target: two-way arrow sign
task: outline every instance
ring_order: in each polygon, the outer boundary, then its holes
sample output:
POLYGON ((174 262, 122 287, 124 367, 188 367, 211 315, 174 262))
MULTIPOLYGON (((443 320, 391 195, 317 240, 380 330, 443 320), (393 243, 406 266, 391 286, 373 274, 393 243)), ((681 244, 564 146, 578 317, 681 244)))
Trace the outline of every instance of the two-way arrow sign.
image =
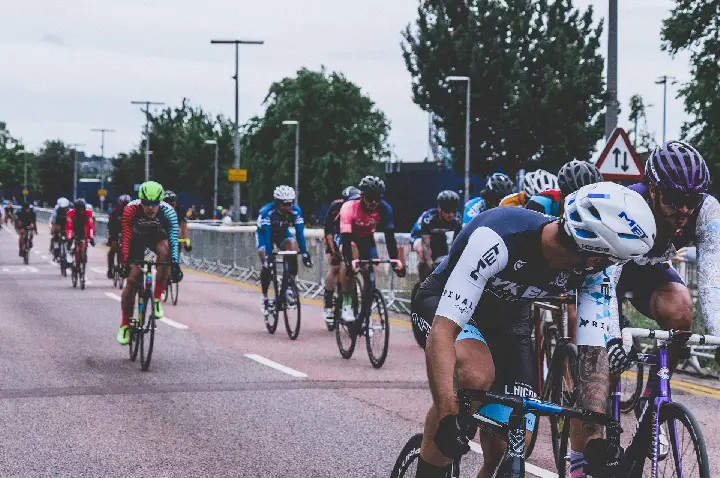
POLYGON ((622 151, 617 147, 611 152, 615 157, 615 168, 618 168, 619 161, 619 157, 622 153, 623 158, 623 162, 620 168, 623 172, 627 172, 629 168, 628 161, 628 151, 622 151))
POLYGON ((596 164, 598 170, 602 173, 604 178, 608 180, 621 180, 626 181, 642 179, 644 168, 640 159, 631 144, 628 135, 623 129, 618 127, 614 130, 600 156, 596 164), (609 155, 613 156, 614 160, 607 161, 609 155))

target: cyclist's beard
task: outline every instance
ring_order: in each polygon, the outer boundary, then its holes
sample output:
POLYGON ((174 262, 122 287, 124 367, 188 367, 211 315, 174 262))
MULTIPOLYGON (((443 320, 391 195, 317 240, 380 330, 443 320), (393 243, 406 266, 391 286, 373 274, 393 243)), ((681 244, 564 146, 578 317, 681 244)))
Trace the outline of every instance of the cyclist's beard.
POLYGON ((662 229, 669 229, 674 232, 685 227, 687 224, 691 215, 691 212, 683 213, 677 210, 669 214, 666 213, 658 195, 655 195, 655 209, 664 221, 662 221, 662 229))

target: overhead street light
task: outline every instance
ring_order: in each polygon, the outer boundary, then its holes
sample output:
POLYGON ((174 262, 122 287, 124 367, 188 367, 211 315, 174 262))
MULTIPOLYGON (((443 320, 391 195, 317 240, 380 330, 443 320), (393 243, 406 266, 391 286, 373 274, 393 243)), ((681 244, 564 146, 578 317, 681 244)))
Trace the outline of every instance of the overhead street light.
POLYGON ((282 122, 282 124, 287 125, 295 125, 295 153, 294 176, 294 185, 296 196, 296 200, 299 205, 299 122, 296 120, 287 120, 282 122))
POLYGON ((464 196, 464 202, 467 203, 470 198, 470 120, 471 85, 471 80, 469 76, 446 76, 446 82, 467 82, 466 103, 466 130, 465 153, 465 173, 464 196))
POLYGON ((218 144, 216 140, 205 140, 204 144, 211 145, 215 145, 214 175, 213 201, 213 214, 217 214, 218 198, 218 144))

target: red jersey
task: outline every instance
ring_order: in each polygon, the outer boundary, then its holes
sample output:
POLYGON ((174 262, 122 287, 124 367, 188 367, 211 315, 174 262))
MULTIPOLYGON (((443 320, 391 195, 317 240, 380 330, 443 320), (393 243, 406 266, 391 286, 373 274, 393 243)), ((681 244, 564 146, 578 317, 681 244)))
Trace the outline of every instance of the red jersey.
POLYGON ((82 237, 86 239, 90 239, 94 238, 94 219, 92 211, 85 209, 78 213, 74 208, 67 212, 66 227, 66 235, 67 239, 71 239, 75 236, 82 237))

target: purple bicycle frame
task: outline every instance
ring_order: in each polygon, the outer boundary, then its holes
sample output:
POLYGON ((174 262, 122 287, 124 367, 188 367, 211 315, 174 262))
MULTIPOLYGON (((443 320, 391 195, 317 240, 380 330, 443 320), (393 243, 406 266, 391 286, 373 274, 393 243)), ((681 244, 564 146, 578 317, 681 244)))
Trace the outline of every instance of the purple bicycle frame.
MULTIPOLYGON (((660 410, 664 404, 672 402, 670 384, 669 353, 666 344, 664 344, 659 346, 657 355, 652 354, 638 353, 638 361, 651 365, 650 372, 656 371, 658 378, 651 394, 652 402, 648 399, 646 408, 642 412, 639 420, 638 427, 646 420, 645 414, 652 412, 652 438, 654 442, 653 467, 651 477, 656 478, 658 474, 658 462, 659 444, 660 410)), ((682 478, 682 460, 679 454, 679 447, 674 420, 668 422, 669 444, 672 448, 678 477, 682 478)), ((620 380, 618 380, 615 390, 611 395, 611 411, 614 418, 620 421, 620 380)), ((639 434, 636 432, 628 448, 632 447, 639 434)), ((639 447, 646 454, 647 447, 639 447)), ((619 436, 607 438, 615 438, 619 441, 619 436)))

